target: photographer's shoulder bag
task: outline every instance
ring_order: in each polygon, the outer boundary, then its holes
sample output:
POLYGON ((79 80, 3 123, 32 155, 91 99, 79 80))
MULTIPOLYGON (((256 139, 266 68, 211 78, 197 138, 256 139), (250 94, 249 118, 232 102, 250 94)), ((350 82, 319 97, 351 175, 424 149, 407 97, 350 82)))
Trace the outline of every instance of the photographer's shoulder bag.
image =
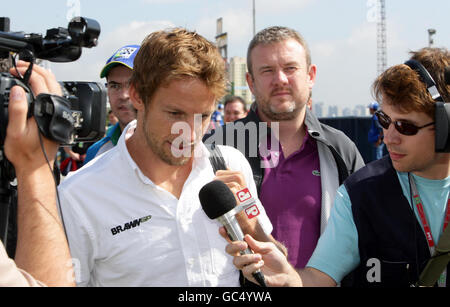
POLYGON ((440 238, 438 243, 436 246, 434 256, 433 254, 431 258, 422 272, 417 283, 417 286, 426 287, 433 287, 437 283, 440 278, 443 278, 444 280, 440 281, 440 284, 444 284, 445 287, 445 278, 448 280, 448 271, 449 270, 445 271, 450 261, 450 227, 446 227, 440 238))

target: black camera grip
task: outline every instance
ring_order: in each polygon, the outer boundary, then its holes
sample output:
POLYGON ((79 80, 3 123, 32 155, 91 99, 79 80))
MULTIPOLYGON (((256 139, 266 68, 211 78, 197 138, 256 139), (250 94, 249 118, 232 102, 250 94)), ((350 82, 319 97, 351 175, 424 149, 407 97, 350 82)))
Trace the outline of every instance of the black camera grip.
POLYGON ((72 143, 74 139, 74 126, 75 120, 72 114, 72 111, 70 107, 70 102, 65 98, 60 96, 48 94, 41 94, 36 97, 33 106, 34 116, 40 131, 45 137, 60 143, 72 143))

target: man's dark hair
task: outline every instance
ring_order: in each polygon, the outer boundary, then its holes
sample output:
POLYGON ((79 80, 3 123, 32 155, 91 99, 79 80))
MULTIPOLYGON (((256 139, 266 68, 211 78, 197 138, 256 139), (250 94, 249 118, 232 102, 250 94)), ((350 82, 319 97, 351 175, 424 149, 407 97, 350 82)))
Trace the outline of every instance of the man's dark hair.
POLYGON ((231 103, 237 101, 242 103, 244 111, 246 112, 247 110, 246 104, 244 100, 239 96, 227 96, 224 102, 224 109, 228 103, 231 103))

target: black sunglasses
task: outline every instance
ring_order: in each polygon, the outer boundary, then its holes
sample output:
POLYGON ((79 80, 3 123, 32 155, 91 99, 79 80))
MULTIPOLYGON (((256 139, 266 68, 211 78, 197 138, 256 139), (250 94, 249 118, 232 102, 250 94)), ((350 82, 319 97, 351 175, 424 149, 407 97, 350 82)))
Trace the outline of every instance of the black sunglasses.
POLYGON ((417 134, 420 129, 421 129, 432 125, 436 123, 434 122, 419 127, 411 123, 404 121, 392 121, 390 117, 380 110, 375 112, 379 122, 383 129, 388 129, 391 123, 393 123, 395 128, 400 134, 411 136, 417 134))

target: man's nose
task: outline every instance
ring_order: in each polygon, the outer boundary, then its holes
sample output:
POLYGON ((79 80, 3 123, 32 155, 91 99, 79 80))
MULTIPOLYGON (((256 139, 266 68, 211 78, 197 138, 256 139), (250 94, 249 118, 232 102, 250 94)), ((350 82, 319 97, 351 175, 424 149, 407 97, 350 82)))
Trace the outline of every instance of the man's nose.
POLYGON ((283 85, 288 83, 288 77, 286 73, 281 69, 280 69, 275 72, 273 77, 273 81, 275 84, 279 84, 283 85))
POLYGON ((389 129, 383 129, 383 142, 387 145, 394 144, 398 144, 400 139, 400 134, 395 128, 393 124, 391 123, 388 128, 389 129))
POLYGON ((125 86, 120 90, 120 94, 119 95, 121 99, 129 99, 130 95, 129 97, 129 87, 125 86))

